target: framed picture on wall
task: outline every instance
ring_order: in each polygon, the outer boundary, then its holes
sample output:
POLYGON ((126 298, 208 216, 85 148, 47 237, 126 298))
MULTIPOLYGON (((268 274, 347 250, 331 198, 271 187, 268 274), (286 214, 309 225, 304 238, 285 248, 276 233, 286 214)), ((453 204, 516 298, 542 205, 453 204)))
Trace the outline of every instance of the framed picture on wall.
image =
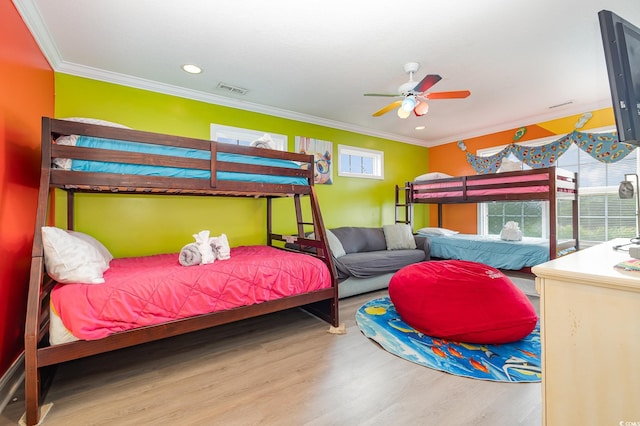
POLYGON ((310 155, 314 155, 315 168, 314 177, 314 182, 317 184, 332 184, 333 165, 332 164, 332 149, 333 143, 331 142, 310 138, 309 137, 295 136, 295 152, 302 153, 310 155))
POLYGON ((288 139, 286 135, 277 134, 217 124, 211 122, 210 129, 210 139, 222 143, 228 143, 246 146, 260 146, 262 142, 272 149, 283 151, 287 151, 288 139))

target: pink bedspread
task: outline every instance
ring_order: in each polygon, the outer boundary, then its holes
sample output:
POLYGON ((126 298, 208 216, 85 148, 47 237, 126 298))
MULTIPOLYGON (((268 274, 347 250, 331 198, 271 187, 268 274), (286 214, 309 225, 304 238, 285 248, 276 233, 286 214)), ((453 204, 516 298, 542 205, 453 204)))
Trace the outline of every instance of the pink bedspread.
POLYGON ((259 303, 288 296, 331 287, 331 278, 327 267, 323 262, 312 256, 289 252, 266 246, 244 246, 231 249, 231 260, 216 260, 213 264, 184 267, 178 263, 178 254, 166 254, 142 257, 114 259, 104 275, 105 283, 97 285, 77 284, 59 284, 52 290, 51 297, 52 304, 65 326, 75 337, 86 340, 98 339, 120 331, 156 324, 206 313, 259 303))

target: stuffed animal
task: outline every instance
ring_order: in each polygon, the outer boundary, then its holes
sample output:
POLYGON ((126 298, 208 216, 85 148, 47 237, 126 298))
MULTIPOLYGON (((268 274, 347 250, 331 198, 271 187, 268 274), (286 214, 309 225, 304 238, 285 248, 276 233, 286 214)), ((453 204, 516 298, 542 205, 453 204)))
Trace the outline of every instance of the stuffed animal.
MULTIPOLYGON (((193 266, 203 264, 209 264, 214 262, 217 258, 224 259, 228 259, 230 250, 228 247, 228 241, 223 233, 224 241, 219 244, 223 250, 222 257, 219 257, 218 252, 217 245, 211 244, 211 240, 215 239, 209 237, 210 231, 208 230, 203 230, 197 234, 193 234, 196 243, 189 243, 182 248, 179 254, 179 261, 182 266, 193 266), (226 242, 226 253, 222 244, 226 242)), ((216 241, 221 238, 219 236, 216 241)))
POLYGON ((230 258, 230 248, 228 240, 226 234, 222 233, 219 237, 213 237, 209 239, 209 243, 212 249, 216 254, 216 259, 221 260, 226 260, 230 258))

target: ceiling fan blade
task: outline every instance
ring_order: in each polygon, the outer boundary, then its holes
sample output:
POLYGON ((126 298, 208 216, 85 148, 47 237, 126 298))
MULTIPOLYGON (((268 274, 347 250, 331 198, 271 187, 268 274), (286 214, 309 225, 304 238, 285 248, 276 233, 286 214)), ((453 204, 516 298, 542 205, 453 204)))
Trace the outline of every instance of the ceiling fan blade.
POLYGON ((426 98, 431 100, 436 99, 444 99, 465 98, 470 95, 470 91, 466 90, 458 91, 437 92, 429 93, 422 95, 426 98))
POLYGON ((396 97, 403 96, 400 94, 390 94, 372 93, 365 93, 364 96, 368 96, 387 97, 396 97))
POLYGON ((380 116, 390 111, 395 108, 400 106, 403 102, 400 100, 391 103, 386 106, 378 111, 372 114, 375 117, 380 116))
POLYGON ((441 76, 436 74, 432 74, 434 75, 427 75, 417 84, 413 90, 414 91, 419 93, 427 91, 430 88, 434 85, 441 80, 441 76))

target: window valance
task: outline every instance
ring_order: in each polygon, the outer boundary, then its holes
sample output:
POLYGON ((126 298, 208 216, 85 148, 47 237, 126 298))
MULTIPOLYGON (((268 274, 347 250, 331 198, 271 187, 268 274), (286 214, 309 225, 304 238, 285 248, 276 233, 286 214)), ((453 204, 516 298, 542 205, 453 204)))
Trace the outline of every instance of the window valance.
POLYGON ((551 167, 563 153, 574 143, 582 150, 600 162, 611 163, 618 161, 624 158, 637 147, 618 141, 616 132, 602 133, 589 133, 574 131, 557 140, 541 146, 529 146, 511 143, 499 152, 490 156, 478 156, 465 151, 467 160, 478 174, 495 173, 500 167, 503 159, 512 154, 521 161, 533 168, 551 167))

